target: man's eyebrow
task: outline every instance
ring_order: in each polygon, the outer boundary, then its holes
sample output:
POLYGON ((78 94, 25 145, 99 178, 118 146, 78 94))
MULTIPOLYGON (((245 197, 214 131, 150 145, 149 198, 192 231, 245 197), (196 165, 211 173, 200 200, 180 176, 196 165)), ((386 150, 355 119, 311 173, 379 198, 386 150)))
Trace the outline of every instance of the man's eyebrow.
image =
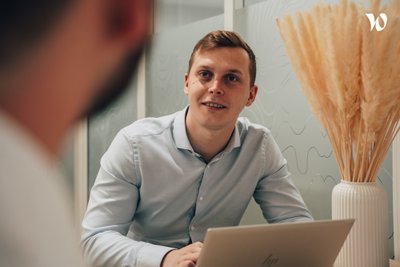
MULTIPOLYGON (((228 73, 242 75, 243 75, 243 72, 241 70, 237 69, 228 69, 228 70, 224 72, 228 73)), ((200 65, 195 69, 213 70, 214 70, 214 68, 208 65, 200 65)))
MULTIPOLYGON (((242 71, 238 69, 229 69, 225 72, 238 73, 242 73, 242 71)), ((214 68, 208 65, 200 65, 196 68, 212 69, 214 69, 214 68)))
POLYGON ((232 69, 227 71, 229 73, 239 74, 242 75, 243 73, 243 72, 237 69, 232 69))
POLYGON ((213 69, 213 68, 207 65, 201 65, 197 66, 197 69, 213 69))

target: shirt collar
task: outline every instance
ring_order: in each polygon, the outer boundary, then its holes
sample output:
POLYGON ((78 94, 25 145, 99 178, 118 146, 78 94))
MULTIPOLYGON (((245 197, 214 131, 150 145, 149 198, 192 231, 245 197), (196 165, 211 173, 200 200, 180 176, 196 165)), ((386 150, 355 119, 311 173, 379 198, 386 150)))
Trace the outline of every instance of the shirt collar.
POLYGON ((233 133, 229 141, 229 142, 224 150, 227 153, 231 152, 234 148, 237 148, 241 146, 240 134, 239 132, 238 121, 235 126, 234 132, 233 133))
POLYGON ((192 147, 188 139, 186 130, 185 121, 186 114, 189 106, 186 107, 186 108, 178 112, 173 123, 173 135, 175 142, 177 148, 180 149, 190 150, 190 151, 194 152, 192 147))
MULTIPOLYGON (((178 112, 173 123, 173 135, 177 149, 183 149, 188 150, 194 152, 187 135, 185 123, 186 114, 188 110, 189 106, 186 107, 186 108, 178 112)), ((234 131, 229 141, 229 142, 223 152, 230 153, 233 149, 241 146, 240 134, 239 130, 238 123, 236 123, 234 131)))

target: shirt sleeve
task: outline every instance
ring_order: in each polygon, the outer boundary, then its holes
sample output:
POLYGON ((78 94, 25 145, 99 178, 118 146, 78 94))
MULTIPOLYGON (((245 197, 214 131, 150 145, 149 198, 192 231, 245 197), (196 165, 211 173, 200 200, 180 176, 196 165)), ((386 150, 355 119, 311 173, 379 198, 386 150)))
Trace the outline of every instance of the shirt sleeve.
POLYGON ((278 146, 270 134, 265 133, 262 147, 264 158, 264 172, 263 176, 259 181, 256 189, 254 193, 254 199, 260 206, 262 210, 264 218, 270 223, 286 222, 305 221, 313 220, 312 216, 305 204, 301 195, 291 179, 290 174, 287 168, 287 162, 280 151, 278 146))
POLYGON ((126 267, 130 266, 139 267, 159 267, 164 255, 173 248, 171 248, 133 240, 126 236, 134 217, 139 197, 139 183, 135 166, 135 159, 136 155, 128 136, 122 131, 119 132, 101 161, 101 166, 94 185, 91 191, 87 210, 82 223, 82 237, 81 241, 85 260, 89 266, 126 267))

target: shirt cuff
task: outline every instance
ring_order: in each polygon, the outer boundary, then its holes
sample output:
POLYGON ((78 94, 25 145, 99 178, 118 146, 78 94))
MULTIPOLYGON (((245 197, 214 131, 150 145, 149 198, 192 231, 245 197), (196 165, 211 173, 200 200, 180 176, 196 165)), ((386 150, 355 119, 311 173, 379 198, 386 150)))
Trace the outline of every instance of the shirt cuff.
POLYGON ((137 267, 160 267, 161 262, 163 258, 169 251, 174 250, 174 248, 150 244, 147 244, 141 248, 137 259, 137 267))

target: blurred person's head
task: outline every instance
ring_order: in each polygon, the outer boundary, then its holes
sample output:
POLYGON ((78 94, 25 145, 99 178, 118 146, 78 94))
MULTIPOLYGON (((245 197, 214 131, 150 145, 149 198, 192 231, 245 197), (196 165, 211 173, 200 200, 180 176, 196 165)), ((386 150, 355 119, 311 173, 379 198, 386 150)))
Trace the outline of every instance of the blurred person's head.
POLYGON ((53 154, 57 152, 67 132, 76 121, 102 109, 125 89, 136 66, 149 34, 152 6, 152 0, 47 0, 38 1, 18 0, 4 0, 0 9, 0 35, 2 40, 0 44, 0 109, 18 122, 34 136, 53 154))

